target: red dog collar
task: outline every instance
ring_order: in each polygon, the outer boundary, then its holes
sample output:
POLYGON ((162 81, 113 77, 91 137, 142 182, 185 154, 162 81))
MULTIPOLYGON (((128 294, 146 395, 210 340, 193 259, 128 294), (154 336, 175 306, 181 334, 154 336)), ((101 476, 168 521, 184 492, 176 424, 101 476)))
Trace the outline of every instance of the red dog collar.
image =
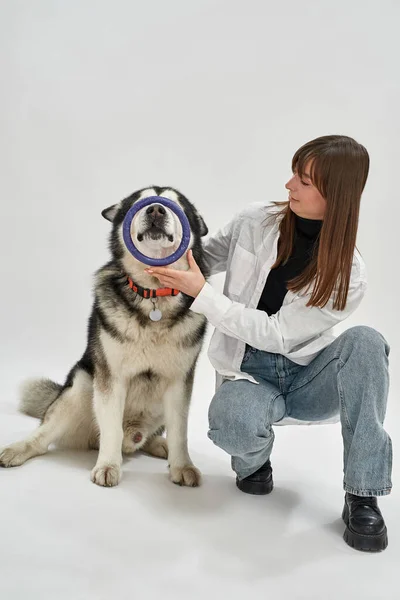
POLYGON ((169 288, 162 288, 154 289, 144 288, 133 282, 131 278, 128 275, 127 281, 130 288, 144 298, 153 298, 167 296, 177 296, 180 292, 180 290, 169 288))

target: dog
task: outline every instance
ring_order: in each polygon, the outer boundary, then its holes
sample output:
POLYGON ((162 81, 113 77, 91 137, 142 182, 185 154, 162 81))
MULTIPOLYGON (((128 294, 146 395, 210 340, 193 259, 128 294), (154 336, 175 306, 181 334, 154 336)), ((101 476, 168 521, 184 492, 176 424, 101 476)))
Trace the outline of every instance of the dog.
MULTIPOLYGON (((149 289, 156 290, 162 287, 158 279, 144 272, 145 266, 128 251, 123 241, 122 226, 124 217, 135 202, 153 196, 162 196, 177 203, 187 216, 191 231, 189 246, 200 269, 207 280, 208 272, 202 249, 201 237, 207 235, 209 229, 193 204, 176 189, 167 187, 152 187, 137 191, 120 202, 104 210, 101 215, 112 224, 109 247, 112 259, 95 273, 94 300, 88 326, 87 347, 82 357, 70 371, 63 386, 48 379, 31 380, 24 383, 21 392, 20 409, 23 413, 41 419, 41 425, 25 440, 11 445, 0 452, 0 466, 5 467, 19 466, 29 459, 47 453, 50 443, 65 448, 98 450, 97 462, 91 473, 91 480, 101 486, 116 486, 121 478, 122 454, 131 454, 139 450, 154 456, 168 459, 170 479, 176 484, 195 487, 201 483, 201 473, 192 463, 188 450, 187 435, 188 415, 196 364, 206 331, 206 318, 189 310, 194 299, 181 292, 151 299, 147 297, 149 289), (149 315, 156 305, 162 316, 159 321, 152 320, 149 315)), ((131 237, 138 250, 147 256, 159 258, 172 254, 180 245, 182 230, 179 219, 169 208, 156 202, 138 211, 131 224, 131 237)), ((171 266, 177 269, 188 270, 187 252, 171 266)))

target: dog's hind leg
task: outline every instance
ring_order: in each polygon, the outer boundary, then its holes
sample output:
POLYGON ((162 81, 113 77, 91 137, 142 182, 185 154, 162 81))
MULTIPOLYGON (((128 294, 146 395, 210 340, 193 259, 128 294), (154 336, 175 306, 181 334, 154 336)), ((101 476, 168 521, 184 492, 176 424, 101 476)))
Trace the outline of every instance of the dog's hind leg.
POLYGON ((22 465, 29 459, 46 453, 50 444, 56 441, 59 436, 64 432, 63 423, 57 422, 56 418, 50 418, 47 422, 40 425, 29 437, 22 441, 12 444, 0 452, 0 467, 13 467, 22 465))
POLYGON ((12 444, 0 452, 0 467, 13 467, 23 465, 28 459, 47 453, 50 444, 68 440, 68 447, 88 447, 90 425, 92 421, 91 410, 92 380, 90 376, 82 370, 78 370, 74 378, 73 385, 64 389, 57 400, 55 400, 46 413, 42 424, 29 436, 25 440, 12 444), (78 440, 77 434, 79 431, 85 437, 86 443, 83 439, 78 440))
POLYGON ((121 380, 114 379, 110 376, 104 380, 99 377, 95 377, 93 402, 95 415, 100 432, 99 453, 97 462, 91 473, 91 480, 98 485, 105 486, 114 486, 119 483, 121 476, 123 429, 123 420, 124 410, 127 392, 127 385, 121 380))

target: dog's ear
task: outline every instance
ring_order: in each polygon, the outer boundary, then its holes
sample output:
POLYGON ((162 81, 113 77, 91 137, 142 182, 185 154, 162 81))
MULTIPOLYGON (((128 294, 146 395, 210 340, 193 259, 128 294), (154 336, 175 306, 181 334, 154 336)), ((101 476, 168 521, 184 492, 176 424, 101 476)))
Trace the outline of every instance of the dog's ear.
POLYGON ((119 205, 115 204, 103 210, 101 214, 107 220, 111 222, 113 222, 114 219, 118 210, 119 205))
POLYGON ((202 237, 207 235, 209 230, 204 220, 200 215, 201 214, 197 213, 197 218, 199 222, 200 226, 200 236, 202 237))

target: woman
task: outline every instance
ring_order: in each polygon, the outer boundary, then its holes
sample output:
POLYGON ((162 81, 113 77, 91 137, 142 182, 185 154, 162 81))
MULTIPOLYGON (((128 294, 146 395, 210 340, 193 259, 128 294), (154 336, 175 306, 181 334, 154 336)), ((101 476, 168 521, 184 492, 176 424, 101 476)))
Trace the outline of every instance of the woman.
POLYGON ((355 246, 361 196, 368 176, 369 158, 366 149, 351 138, 344 136, 325 136, 307 143, 296 152, 292 161, 293 176, 286 185, 289 195, 288 202, 270 204, 254 203, 238 214, 223 228, 205 242, 205 250, 212 274, 226 270, 224 295, 213 289, 205 280, 189 251, 189 271, 183 272, 168 268, 150 268, 163 285, 178 289, 195 298, 190 310, 204 314, 216 328, 209 349, 209 357, 217 372, 217 390, 209 409, 210 439, 231 455, 238 489, 249 494, 269 494, 273 488, 270 456, 274 439, 273 424, 341 421, 344 450, 344 478, 345 502, 342 516, 346 524, 344 539, 353 548, 368 551, 382 551, 387 545, 387 531, 376 497, 391 493, 391 439, 383 428, 389 385, 388 364, 389 346, 381 334, 367 326, 352 327, 337 337, 331 332, 334 325, 346 319, 359 305, 365 293, 366 279, 364 263, 355 246))

